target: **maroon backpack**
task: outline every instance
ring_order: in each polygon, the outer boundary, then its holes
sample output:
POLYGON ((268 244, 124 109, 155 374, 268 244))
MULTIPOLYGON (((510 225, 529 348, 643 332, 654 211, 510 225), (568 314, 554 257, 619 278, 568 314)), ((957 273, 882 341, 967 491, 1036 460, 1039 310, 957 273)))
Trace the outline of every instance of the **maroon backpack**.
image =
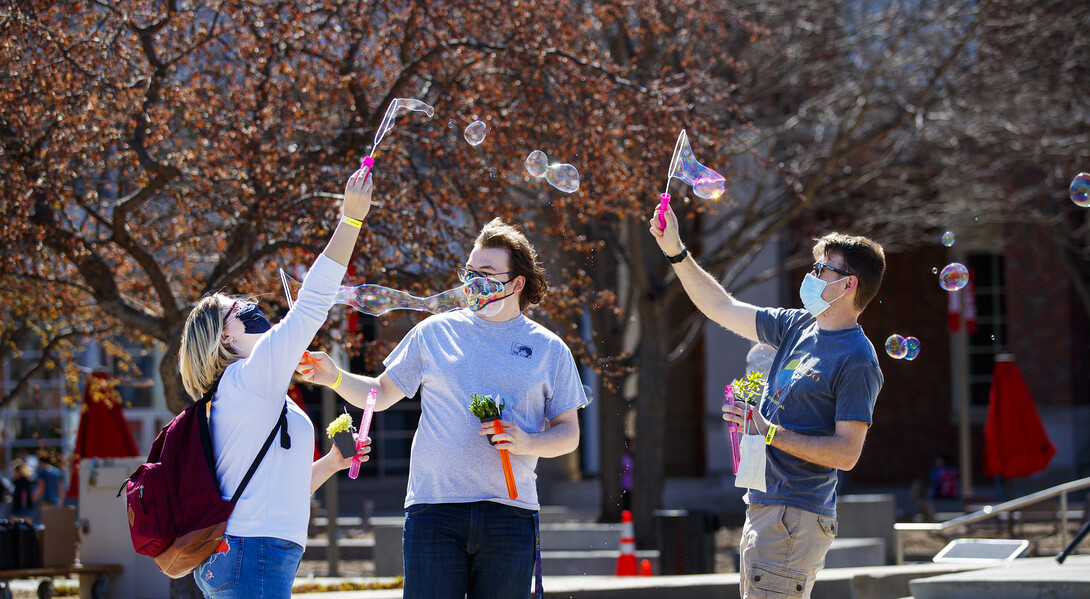
POLYGON ((277 432, 281 430, 281 447, 290 448, 290 438, 287 433, 286 403, 276 424, 230 501, 223 499, 217 477, 208 419, 208 406, 218 386, 218 379, 211 389, 199 400, 185 409, 160 431, 153 443, 146 462, 138 467, 118 493, 125 491, 131 540, 137 553, 154 558, 161 571, 173 578, 185 576, 211 555, 221 543, 228 517, 270 446, 277 432))

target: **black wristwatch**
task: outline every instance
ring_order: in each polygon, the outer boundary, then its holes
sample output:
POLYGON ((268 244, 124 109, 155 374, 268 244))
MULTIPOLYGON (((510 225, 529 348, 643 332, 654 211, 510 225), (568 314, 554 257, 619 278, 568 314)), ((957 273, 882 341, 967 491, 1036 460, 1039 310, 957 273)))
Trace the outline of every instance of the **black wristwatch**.
POLYGON ((684 248, 680 253, 674 256, 670 256, 663 252, 664 257, 672 264, 676 264, 682 262, 688 255, 688 249, 684 248))

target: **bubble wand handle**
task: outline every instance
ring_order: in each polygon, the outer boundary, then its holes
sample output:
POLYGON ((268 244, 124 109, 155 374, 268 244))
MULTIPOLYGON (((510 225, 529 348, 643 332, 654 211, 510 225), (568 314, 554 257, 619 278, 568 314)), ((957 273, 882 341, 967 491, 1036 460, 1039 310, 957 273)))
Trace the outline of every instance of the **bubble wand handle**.
POLYGON ((352 480, 357 478, 362 460, 359 456, 358 453, 364 446, 365 441, 368 437, 369 431, 371 425, 374 409, 377 402, 377 389, 373 388, 369 391, 365 406, 358 437, 357 436, 356 447, 357 454, 353 458, 349 471, 349 476, 352 480))
MULTIPOLYGON (((510 499, 517 499, 518 495, 516 486, 510 461, 509 452, 507 449, 499 449, 501 461, 508 493, 510 499)), ((495 434, 503 434, 503 429, 501 421, 497 419, 493 421, 495 434)))
POLYGON ((665 230, 666 226, 665 213, 668 208, 671 197, 667 192, 660 195, 659 216, 658 214, 659 222, 659 230, 665 230))

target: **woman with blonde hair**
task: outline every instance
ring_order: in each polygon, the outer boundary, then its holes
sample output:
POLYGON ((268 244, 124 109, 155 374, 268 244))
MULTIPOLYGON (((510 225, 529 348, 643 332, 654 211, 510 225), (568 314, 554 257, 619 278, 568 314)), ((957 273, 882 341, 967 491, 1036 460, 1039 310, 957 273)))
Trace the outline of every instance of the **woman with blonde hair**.
POLYGON ((335 446, 322 458, 314 462, 314 426, 306 413, 286 395, 296 365, 326 318, 344 275, 363 221, 370 208, 373 185, 368 169, 362 168, 351 176, 345 188, 341 219, 325 249, 312 265, 293 306, 281 321, 272 327, 255 303, 216 292, 201 299, 189 314, 183 331, 179 357, 181 374, 186 392, 196 400, 210 394, 210 426, 217 476, 225 499, 234 494, 273 428, 279 426, 279 442, 273 443, 249 481, 228 520, 221 547, 193 571, 201 591, 209 598, 289 597, 306 542, 311 494, 334 473, 349 466, 353 456, 342 456, 335 446))

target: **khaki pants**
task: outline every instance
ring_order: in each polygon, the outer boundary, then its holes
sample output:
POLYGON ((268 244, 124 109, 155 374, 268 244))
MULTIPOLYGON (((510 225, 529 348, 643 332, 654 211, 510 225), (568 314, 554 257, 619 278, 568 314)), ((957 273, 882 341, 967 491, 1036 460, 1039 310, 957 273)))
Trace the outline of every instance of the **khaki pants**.
POLYGON ((743 599, 781 598, 809 598, 818 572, 824 567, 825 556, 836 534, 837 520, 793 507, 780 506, 749 505, 740 545, 740 591, 743 599))

